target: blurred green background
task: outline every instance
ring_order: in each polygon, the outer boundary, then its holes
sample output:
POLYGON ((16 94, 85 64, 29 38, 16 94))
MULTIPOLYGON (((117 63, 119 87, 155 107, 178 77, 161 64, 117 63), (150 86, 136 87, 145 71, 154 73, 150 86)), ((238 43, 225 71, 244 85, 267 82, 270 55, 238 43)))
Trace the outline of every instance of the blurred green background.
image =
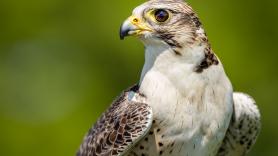
MULTIPOLYGON (((0 7, 0 151, 0 155, 7 156, 14 156, 18 155, 25 156, 61 156, 74 155, 85 133, 116 96, 124 89, 138 81, 143 62, 143 45, 133 37, 123 41, 119 40, 118 31, 121 24, 131 13, 133 8, 143 2, 143 0, 119 0, 115 1, 91 0, 23 0, 0 0, 0 7)), ((203 23, 213 47, 225 66, 226 71, 234 86, 235 90, 247 92, 255 98, 262 113, 263 129, 255 147, 249 156, 273 156, 278 154, 278 123, 276 118, 278 114, 277 92, 278 84, 278 76, 277 72, 278 62, 278 52, 277 48, 278 40, 278 1, 272 0, 261 1, 257 0, 188 0, 199 15, 203 23)))

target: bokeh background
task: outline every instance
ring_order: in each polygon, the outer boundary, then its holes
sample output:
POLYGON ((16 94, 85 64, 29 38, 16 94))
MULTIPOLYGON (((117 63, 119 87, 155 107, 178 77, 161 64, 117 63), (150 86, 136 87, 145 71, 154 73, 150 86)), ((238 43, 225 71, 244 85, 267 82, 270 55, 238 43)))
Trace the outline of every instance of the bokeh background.
MULTIPOLYGON (((118 35, 119 27, 124 19, 129 16, 133 8, 143 2, 143 0, 78 0, 0 0, 0 155, 7 156, 66 156, 74 155, 85 133, 116 96, 124 89, 138 81, 143 62, 143 45, 133 37, 121 42, 118 35)), ((278 76, 277 72, 278 62, 278 1, 274 0, 188 0, 199 15, 204 25, 214 50, 221 59, 225 67, 226 71, 234 86, 235 90, 247 92, 255 98, 261 111, 263 127, 259 138, 250 156, 275 156, 278 152, 278 105, 277 100, 278 76)))

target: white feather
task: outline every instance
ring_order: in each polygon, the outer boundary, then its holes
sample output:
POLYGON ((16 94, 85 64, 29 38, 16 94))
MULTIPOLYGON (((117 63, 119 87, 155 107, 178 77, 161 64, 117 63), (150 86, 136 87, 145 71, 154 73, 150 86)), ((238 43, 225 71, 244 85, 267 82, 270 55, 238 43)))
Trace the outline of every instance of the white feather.
MULTIPOLYGON (((156 40, 151 40, 145 39, 143 41, 146 47, 145 56, 145 64, 142 73, 140 83, 140 91, 146 96, 147 103, 152 107, 155 119, 162 122, 160 125, 161 133, 157 133, 155 138, 159 139, 166 144, 172 141, 176 142, 175 147, 180 147, 180 152, 175 154, 178 156, 187 154, 191 156, 202 156, 213 154, 215 155, 224 137, 230 121, 233 110, 232 87, 225 73, 221 64, 211 66, 200 73, 195 73, 196 62, 200 62, 204 57, 204 47, 186 48, 183 51, 183 56, 177 56, 167 45, 160 41, 156 40), (163 139, 160 135, 164 135, 163 139)), ((153 156, 158 151, 157 147, 153 146, 153 156)))

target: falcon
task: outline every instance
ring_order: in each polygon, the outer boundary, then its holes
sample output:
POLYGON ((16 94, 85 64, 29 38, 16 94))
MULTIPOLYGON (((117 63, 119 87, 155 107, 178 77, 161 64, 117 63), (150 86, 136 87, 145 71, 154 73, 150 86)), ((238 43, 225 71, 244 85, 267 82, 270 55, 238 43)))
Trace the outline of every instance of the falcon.
POLYGON ((219 59, 213 51, 200 21, 190 6, 182 0, 150 0, 135 8, 132 14, 122 25, 120 31, 120 38, 123 39, 128 36, 134 36, 144 43, 145 49, 145 62, 139 82, 122 93, 112 104, 89 131, 85 137, 78 151, 76 156, 239 156, 246 155, 254 144, 260 130, 260 114, 255 102, 249 95, 242 93, 235 93, 219 59))

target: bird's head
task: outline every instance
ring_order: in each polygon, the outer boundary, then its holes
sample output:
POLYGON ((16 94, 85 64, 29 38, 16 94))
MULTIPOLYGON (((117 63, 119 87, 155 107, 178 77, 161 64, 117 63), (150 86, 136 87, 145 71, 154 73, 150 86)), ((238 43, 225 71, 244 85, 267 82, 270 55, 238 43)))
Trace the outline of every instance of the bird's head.
POLYGON ((199 44, 206 41, 207 39, 200 22, 197 16, 189 5, 182 0, 150 0, 134 9, 132 14, 122 25, 120 31, 120 38, 123 39, 127 36, 135 36, 142 40, 145 46, 150 46, 147 44, 164 44, 168 46, 178 53, 182 48, 191 46, 195 44, 199 44))

